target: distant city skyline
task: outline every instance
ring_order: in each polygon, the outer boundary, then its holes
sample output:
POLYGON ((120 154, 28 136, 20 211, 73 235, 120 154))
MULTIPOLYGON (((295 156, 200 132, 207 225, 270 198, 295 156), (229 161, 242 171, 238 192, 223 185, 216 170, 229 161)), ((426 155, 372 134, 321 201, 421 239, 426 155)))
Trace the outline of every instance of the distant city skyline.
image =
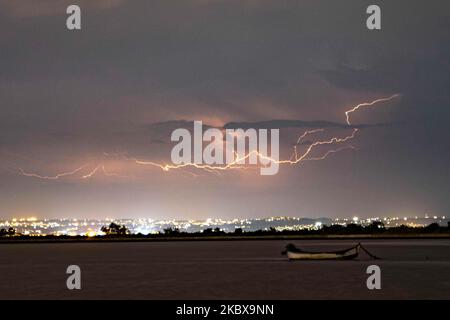
POLYGON ((319 230, 325 225, 345 225, 354 223, 366 226, 375 221, 381 221, 387 228, 405 225, 411 227, 424 227, 436 222, 442 226, 447 226, 450 220, 447 216, 401 217, 381 217, 365 218, 353 217, 331 218, 323 217, 315 219, 311 218, 305 218, 277 216, 273 217, 246 219, 210 219, 193 220, 173 219, 166 220, 150 219, 39 219, 35 217, 0 220, 0 228, 7 229, 11 227, 19 234, 39 236, 49 235, 90 236, 104 235, 100 228, 114 222, 126 226, 132 234, 151 234, 164 233, 164 229, 176 229, 187 232, 201 232, 209 228, 213 229, 218 228, 222 231, 233 232, 238 228, 243 230, 243 232, 274 229, 278 231, 307 229, 312 230, 319 230))

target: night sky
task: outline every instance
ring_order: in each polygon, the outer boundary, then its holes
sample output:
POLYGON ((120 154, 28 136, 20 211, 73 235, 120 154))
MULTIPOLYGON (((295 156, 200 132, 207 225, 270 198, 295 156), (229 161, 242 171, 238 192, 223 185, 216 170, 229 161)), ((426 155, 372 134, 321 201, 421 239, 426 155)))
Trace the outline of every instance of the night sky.
MULTIPOLYGON (((217 217, 264 217, 276 215, 307 217, 450 215, 450 76, 450 1, 375 1, 382 9, 382 31, 369 31, 366 27, 366 9, 373 1, 170 0, 70 0, 0 0, 0 219, 20 216, 90 218, 119 217, 174 218, 183 219, 217 217), (345 111, 358 104, 397 94, 397 98, 351 113, 352 124, 360 129, 348 148, 319 161, 306 161, 294 166, 282 166, 276 176, 261 176, 258 170, 232 170, 218 174, 194 169, 163 171, 157 167, 135 164, 134 158, 170 164, 171 131, 180 127, 192 128, 192 120, 202 120, 205 125, 222 127, 232 122, 280 125, 286 120, 299 120, 280 129, 281 156, 288 159, 297 139, 305 130, 329 125, 326 131, 313 135, 314 139, 348 136, 352 129, 346 126, 345 111), (82 8, 82 31, 66 30, 66 7, 75 2, 82 8), (82 167, 81 171, 56 179, 43 179, 82 167), (81 177, 101 168, 89 178, 81 177)), ((331 148, 323 147, 311 156, 318 157, 331 148)), ((307 138, 299 147, 306 148, 310 142, 307 138)))

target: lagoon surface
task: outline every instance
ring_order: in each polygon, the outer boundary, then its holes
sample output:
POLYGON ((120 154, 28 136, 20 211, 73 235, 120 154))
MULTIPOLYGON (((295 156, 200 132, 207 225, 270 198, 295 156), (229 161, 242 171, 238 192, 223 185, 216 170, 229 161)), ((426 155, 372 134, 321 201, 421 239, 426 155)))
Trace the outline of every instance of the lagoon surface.
POLYGON ((361 242, 368 250, 384 259, 372 261, 362 253, 357 261, 302 261, 290 262, 280 254, 286 244, 291 242, 307 250, 338 250, 355 245, 357 240, 311 240, 225 241, 120 242, 0 244, 0 299, 228 299, 450 299, 450 240, 366 240, 361 242), (66 289, 66 267, 74 264, 80 266, 82 290, 70 290, 66 289), (368 290, 366 286, 366 269, 372 263, 381 267, 381 290, 368 290))

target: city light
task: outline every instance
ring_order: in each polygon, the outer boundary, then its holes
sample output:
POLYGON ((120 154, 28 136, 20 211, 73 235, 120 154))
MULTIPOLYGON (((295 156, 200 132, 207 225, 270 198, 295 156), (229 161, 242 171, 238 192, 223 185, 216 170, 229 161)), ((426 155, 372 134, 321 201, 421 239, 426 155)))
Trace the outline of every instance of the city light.
POLYGON ((383 223, 386 228, 397 227, 403 225, 410 227, 424 227, 434 222, 446 226, 445 216, 435 216, 436 219, 413 217, 414 219, 406 217, 399 219, 399 217, 388 217, 360 218, 356 216, 349 218, 324 218, 317 220, 306 218, 283 216, 274 216, 265 218, 208 218, 204 220, 180 220, 172 219, 168 220, 144 219, 80 219, 60 219, 16 218, 9 220, 0 220, 0 228, 7 229, 11 227, 15 229, 17 234, 37 236, 51 235, 64 236, 82 236, 93 237, 105 235, 101 230, 102 226, 107 226, 112 222, 126 226, 131 234, 153 234, 164 233, 164 229, 177 229, 184 232, 200 232, 209 228, 213 229, 218 228, 225 232, 233 232, 238 228, 246 231, 269 230, 273 228, 278 231, 319 230, 326 225, 338 225, 345 226, 351 223, 366 226, 378 221, 383 223))

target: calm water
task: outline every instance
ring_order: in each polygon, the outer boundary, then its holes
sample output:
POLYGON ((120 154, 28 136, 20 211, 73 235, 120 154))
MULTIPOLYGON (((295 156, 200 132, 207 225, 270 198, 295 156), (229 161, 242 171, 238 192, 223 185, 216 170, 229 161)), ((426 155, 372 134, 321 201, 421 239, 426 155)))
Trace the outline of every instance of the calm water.
MULTIPOLYGON (((322 299, 355 298, 373 299, 384 298, 409 299, 414 298, 450 298, 450 240, 374 240, 362 242, 375 255, 381 256, 384 260, 370 261, 365 255, 356 261, 329 261, 289 262, 280 253, 288 241, 249 241, 112 243, 0 244, 0 299, 82 298, 199 299, 296 299, 317 298, 322 299), (382 290, 370 291, 366 288, 366 267, 371 264, 378 264, 382 271, 382 290), (66 267, 71 264, 79 265, 82 270, 82 290, 66 290, 66 267)), ((304 248, 311 250, 334 250, 351 246, 357 241, 290 241, 304 248)))

